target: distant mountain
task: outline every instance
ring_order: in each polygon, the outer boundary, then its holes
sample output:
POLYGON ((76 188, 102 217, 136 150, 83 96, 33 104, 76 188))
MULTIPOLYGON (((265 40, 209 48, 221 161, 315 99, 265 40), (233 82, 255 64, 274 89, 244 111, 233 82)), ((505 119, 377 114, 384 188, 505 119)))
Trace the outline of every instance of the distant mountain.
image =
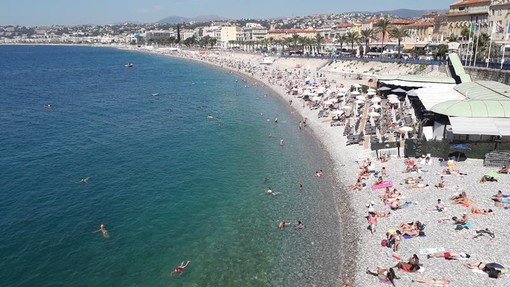
POLYGON ((373 13, 377 15, 382 14, 390 16, 405 18, 413 18, 422 17, 423 15, 434 11, 440 13, 444 13, 447 11, 445 10, 439 10, 441 9, 433 10, 421 10, 401 9, 396 9, 398 10, 394 10, 384 11, 375 12, 373 13))
POLYGON ((173 16, 167 17, 156 22, 159 23, 176 24, 186 22, 207 22, 214 21, 223 20, 224 18, 214 15, 201 15, 203 16, 199 16, 192 18, 183 17, 177 16, 173 16))

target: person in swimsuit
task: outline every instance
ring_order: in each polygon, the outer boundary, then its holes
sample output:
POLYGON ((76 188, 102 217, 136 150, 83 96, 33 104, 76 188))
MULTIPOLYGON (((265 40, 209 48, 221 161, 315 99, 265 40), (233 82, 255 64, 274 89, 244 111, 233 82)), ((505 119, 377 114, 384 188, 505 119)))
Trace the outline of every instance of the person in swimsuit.
POLYGON ((366 273, 370 275, 376 276, 382 281, 388 281, 394 286, 395 286, 394 281, 395 279, 399 279, 401 278, 397 277, 393 268, 388 268, 388 269, 380 267, 377 267, 376 271, 371 271, 367 268, 366 273))
POLYGON ((455 252, 439 252, 437 253, 432 253, 427 255, 427 258, 444 258, 447 260, 457 260, 466 258, 470 258, 470 255, 462 252, 457 253, 455 252))
POLYGON ((104 224, 101 224, 98 230, 94 231, 97 232, 101 232, 104 238, 109 238, 109 234, 107 230, 106 229, 104 224))
POLYGON ((474 208, 474 206, 471 210, 472 215, 473 214, 477 214, 477 215, 481 214, 483 215, 492 214, 493 212, 493 210, 491 209, 482 209, 474 208))
POLYGON ((481 262, 472 262, 474 263, 470 263, 462 264, 465 266, 470 269, 476 269, 481 270, 483 271, 486 265, 485 263, 481 262))
POLYGON ((177 274, 181 274, 191 261, 187 260, 189 261, 184 262, 186 261, 181 262, 181 264, 175 268, 172 272, 172 274, 177 273, 177 274))
POLYGON ((450 280, 446 279, 438 279, 426 278, 418 277, 415 279, 411 281, 413 282, 430 284, 438 286, 439 285, 444 287, 448 287, 450 282, 450 280))

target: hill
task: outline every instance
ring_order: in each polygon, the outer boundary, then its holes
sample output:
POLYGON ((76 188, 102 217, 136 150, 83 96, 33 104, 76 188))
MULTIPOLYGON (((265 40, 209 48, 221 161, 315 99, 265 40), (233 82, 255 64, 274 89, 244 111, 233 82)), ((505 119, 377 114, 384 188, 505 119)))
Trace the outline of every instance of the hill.
POLYGON ((203 16, 199 16, 192 18, 177 16, 170 16, 157 21, 157 23, 161 23, 174 24, 182 23, 187 22, 185 23, 192 22, 207 22, 214 21, 223 20, 223 18, 215 15, 201 15, 203 16))
POLYGON ((441 13, 447 12, 444 10, 439 10, 441 9, 435 10, 422 10, 402 9, 398 9, 396 10, 392 10, 384 11, 374 12, 374 14, 381 14, 395 17, 406 18, 417 18, 421 17, 425 14, 436 11, 436 12, 441 13))

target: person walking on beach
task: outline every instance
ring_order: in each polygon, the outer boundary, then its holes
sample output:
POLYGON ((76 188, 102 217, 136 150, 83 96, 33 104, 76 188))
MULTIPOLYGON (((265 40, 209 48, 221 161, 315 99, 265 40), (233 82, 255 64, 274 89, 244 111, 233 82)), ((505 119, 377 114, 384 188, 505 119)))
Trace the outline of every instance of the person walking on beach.
POLYGON ((375 232, 376 230, 377 221, 377 217, 375 213, 376 212, 369 212, 369 214, 367 218, 369 224, 369 228, 371 232, 372 236, 375 232))
POLYGON ((189 259, 188 261, 184 262, 186 261, 181 262, 180 265, 175 268, 172 272, 172 274, 178 274, 180 275, 188 265, 191 261, 189 259))

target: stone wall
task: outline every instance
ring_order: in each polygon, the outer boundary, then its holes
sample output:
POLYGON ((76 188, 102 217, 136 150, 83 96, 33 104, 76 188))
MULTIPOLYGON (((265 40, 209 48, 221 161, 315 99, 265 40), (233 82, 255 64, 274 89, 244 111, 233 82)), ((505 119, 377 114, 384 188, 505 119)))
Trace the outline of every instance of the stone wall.
POLYGON ((475 67, 463 67, 466 71, 471 77, 473 81, 482 80, 490 80, 500 82, 505 84, 510 85, 510 71, 507 70, 491 69, 475 67))

